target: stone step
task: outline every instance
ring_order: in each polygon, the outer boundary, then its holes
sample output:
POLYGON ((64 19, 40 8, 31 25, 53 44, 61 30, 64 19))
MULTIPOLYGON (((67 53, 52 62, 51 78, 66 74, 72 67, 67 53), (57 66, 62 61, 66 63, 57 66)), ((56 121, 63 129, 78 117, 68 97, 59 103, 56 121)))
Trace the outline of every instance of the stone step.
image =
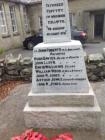
POLYGON ((89 93, 32 93, 32 92, 31 90, 28 96, 29 107, 30 106, 94 106, 94 93, 91 87, 90 88, 89 93))
POLYGON ((95 129, 99 128, 100 122, 100 117, 101 111, 95 97, 95 103, 93 107, 63 107, 65 106, 59 107, 55 106, 57 107, 52 106, 48 107, 30 107, 28 103, 26 105, 24 109, 24 114, 26 125, 26 126, 30 128, 30 127, 37 128, 77 128, 95 129))

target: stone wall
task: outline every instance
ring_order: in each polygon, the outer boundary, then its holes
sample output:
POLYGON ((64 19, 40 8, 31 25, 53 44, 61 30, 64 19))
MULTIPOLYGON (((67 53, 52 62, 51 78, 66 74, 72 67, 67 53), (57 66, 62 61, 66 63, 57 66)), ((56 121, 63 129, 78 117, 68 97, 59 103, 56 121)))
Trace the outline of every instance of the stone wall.
POLYGON ((3 83, 3 81, 10 80, 24 80, 31 81, 32 75, 32 59, 28 57, 21 58, 23 57, 20 55, 16 58, 15 59, 11 53, 10 55, 5 57, 5 58, 0 60, 0 82, 3 83))
POLYGON ((90 54, 88 57, 87 55, 86 65, 88 77, 90 81, 101 81, 105 80, 105 52, 102 53, 104 54, 97 54, 99 53, 95 54, 90 54))
MULTIPOLYGON (((32 77, 32 58, 28 57, 24 57, 24 58, 20 55, 16 58, 14 58, 12 54, 9 55, 5 57, 6 58, 0 60, 0 83, 3 83, 3 81, 10 80, 19 80, 30 81, 31 83, 32 77)), ((103 54, 91 54, 87 56, 85 52, 85 56, 84 54, 85 57, 86 65, 88 77, 90 81, 101 81, 105 80, 105 47, 103 50, 103 54)))

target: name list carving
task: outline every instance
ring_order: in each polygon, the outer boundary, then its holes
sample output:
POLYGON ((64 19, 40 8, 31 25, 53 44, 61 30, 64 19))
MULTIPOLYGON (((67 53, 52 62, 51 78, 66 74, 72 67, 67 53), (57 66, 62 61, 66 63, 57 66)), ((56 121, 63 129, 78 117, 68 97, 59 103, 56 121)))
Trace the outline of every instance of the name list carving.
POLYGON ((36 92, 58 92, 79 92, 88 92, 87 82, 86 71, 84 71, 85 67, 84 63, 82 63, 83 62, 83 58, 80 47, 71 47, 67 46, 69 47, 63 47, 45 48, 35 49, 34 52, 34 65, 35 75, 36 77, 34 82, 36 90, 37 90, 36 92), (80 63, 81 61, 81 64, 80 63), (85 88, 85 91, 84 90, 85 88))

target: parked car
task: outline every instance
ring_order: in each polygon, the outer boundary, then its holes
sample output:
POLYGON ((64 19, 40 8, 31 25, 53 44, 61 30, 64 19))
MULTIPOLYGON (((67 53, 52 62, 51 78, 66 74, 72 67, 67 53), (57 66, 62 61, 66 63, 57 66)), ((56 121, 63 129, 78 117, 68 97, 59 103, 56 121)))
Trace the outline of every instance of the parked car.
MULTIPOLYGON (((33 47, 39 43, 43 42, 43 35, 41 30, 40 32, 35 35, 28 37, 23 41, 23 44, 24 48, 31 50, 33 49, 33 47)), ((71 35, 72 39, 77 40, 78 40, 83 44, 86 42, 87 38, 87 33, 81 30, 76 29, 78 28, 73 28, 72 26, 71 31, 71 35)))
POLYGON ((34 46, 42 42, 43 42, 43 37, 42 32, 41 32, 37 33, 37 34, 26 38, 23 42, 23 47, 27 49, 32 50, 34 46))
POLYGON ((87 35, 86 31, 80 30, 76 27, 74 26, 75 27, 71 27, 71 38, 75 40, 79 40, 82 44, 86 43, 87 39, 87 35))

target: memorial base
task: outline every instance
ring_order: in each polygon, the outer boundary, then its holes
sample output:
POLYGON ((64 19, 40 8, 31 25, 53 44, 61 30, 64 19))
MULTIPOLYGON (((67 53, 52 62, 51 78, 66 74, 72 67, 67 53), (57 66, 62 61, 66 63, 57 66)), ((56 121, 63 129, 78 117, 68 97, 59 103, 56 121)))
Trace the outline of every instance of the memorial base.
POLYGON ((65 106, 63 107, 68 106, 94 106, 94 93, 92 88, 89 83, 89 93, 32 93, 32 91, 29 92, 28 97, 28 102, 29 106, 33 107, 37 107, 37 106, 39 107, 44 106, 42 107, 55 106, 65 106))
POLYGON ((26 126, 30 128, 30 127, 37 128, 73 128, 77 129, 80 128, 91 129, 95 129, 100 128, 100 115, 101 111, 94 93, 90 85, 87 77, 83 53, 83 50, 80 42, 78 41, 72 41, 70 42, 58 43, 54 43, 46 44, 42 43, 36 46, 35 47, 33 51, 34 52, 33 57, 33 71, 32 90, 29 94, 28 98, 28 102, 25 107, 24 110, 24 115, 26 126))
MULTIPOLYGON (((38 97, 36 97, 36 94, 33 98, 32 104, 30 104, 30 100, 33 95, 32 93, 29 93, 29 101, 26 105, 24 109, 24 115, 26 126, 29 128, 60 128, 79 129, 96 129, 100 128, 100 115, 101 111, 96 99, 95 94, 93 99, 92 93, 88 93, 91 94, 92 99, 89 101, 84 100, 88 103, 91 101, 95 103, 87 104, 87 105, 81 102, 81 104, 80 106, 75 104, 75 106, 73 105, 64 104, 66 103, 62 101, 62 107, 60 103, 56 106, 55 106, 54 102, 52 102, 53 104, 49 104, 51 100, 52 94, 50 98, 50 94, 48 97, 46 96, 47 100, 49 97, 49 101, 44 105, 42 101, 42 99, 41 102, 39 100, 36 102, 34 102, 34 107, 33 105, 33 101, 35 101, 36 99, 40 99, 41 95, 38 95, 38 97), (39 102, 40 104, 37 103, 39 102), (35 105, 36 103, 36 107, 35 105), (54 104, 54 106, 52 105, 54 104)), ((72 98, 73 101, 72 102, 76 103, 76 98, 77 100, 78 96, 77 94, 74 95, 74 99, 72 98)), ((82 95, 78 97, 82 99, 83 96, 82 95)), ((60 100, 61 99, 61 95, 59 95, 60 100)), ((66 99, 64 98, 62 97, 62 99, 66 99)), ((52 99, 53 100, 54 96, 52 99)), ((56 99, 56 96, 55 97, 56 99)))

